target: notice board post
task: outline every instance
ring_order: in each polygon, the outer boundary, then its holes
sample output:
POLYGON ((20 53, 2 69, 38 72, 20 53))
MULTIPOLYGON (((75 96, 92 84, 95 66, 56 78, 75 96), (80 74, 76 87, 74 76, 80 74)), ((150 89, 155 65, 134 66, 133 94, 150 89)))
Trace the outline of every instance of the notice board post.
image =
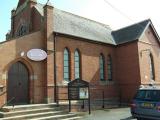
POLYGON ((88 104, 89 114, 91 114, 90 103, 90 96, 89 83, 86 81, 80 79, 76 79, 68 83, 68 93, 69 107, 69 112, 71 112, 71 101, 74 100, 84 100, 82 101, 88 100, 88 104))

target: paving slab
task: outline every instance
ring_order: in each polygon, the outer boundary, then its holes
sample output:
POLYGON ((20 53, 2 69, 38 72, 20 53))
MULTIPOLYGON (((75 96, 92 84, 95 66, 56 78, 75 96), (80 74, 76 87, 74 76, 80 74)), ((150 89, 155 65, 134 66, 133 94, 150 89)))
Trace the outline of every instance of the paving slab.
POLYGON ((131 117, 130 110, 129 108, 116 108, 112 109, 108 109, 98 110, 92 111, 92 113, 90 115, 86 113, 84 117, 82 117, 84 118, 79 120, 137 120, 135 119, 134 119, 131 117))

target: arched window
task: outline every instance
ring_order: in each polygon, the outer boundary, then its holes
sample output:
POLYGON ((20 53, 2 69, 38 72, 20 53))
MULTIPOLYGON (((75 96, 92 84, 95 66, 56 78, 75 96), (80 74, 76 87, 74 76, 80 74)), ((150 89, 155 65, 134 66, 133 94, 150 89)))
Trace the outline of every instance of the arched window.
POLYGON ((27 26, 25 25, 21 25, 18 30, 17 32, 17 36, 22 36, 26 34, 27 32, 27 26))
POLYGON ((153 56, 150 52, 149 58, 150 66, 150 76, 151 80, 155 80, 155 74, 154 65, 153 56))
POLYGON ((78 50, 76 50, 74 56, 75 70, 75 79, 80 78, 80 54, 78 50))
POLYGON ((99 59, 101 60, 99 60, 100 64, 100 80, 102 80, 102 82, 105 78, 105 71, 104 73, 105 65, 105 61, 104 63, 105 59, 103 54, 101 54, 99 59))
POLYGON ((70 79, 70 68, 69 70, 70 66, 70 58, 69 60, 70 56, 69 58, 69 52, 67 48, 65 48, 64 51, 64 79, 65 81, 69 81, 70 79))
POLYGON ((112 60, 111 55, 108 55, 107 62, 107 66, 108 76, 108 80, 111 81, 112 81, 112 60))

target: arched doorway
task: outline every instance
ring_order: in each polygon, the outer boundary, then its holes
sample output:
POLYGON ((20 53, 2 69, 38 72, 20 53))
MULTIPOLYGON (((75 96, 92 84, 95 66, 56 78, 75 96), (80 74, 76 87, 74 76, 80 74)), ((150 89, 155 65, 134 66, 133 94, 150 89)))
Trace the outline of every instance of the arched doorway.
POLYGON ((7 100, 8 102, 11 101, 10 104, 27 104, 29 101, 29 73, 27 67, 21 62, 17 62, 15 63, 9 68, 8 72, 8 76, 7 91, 7 100))

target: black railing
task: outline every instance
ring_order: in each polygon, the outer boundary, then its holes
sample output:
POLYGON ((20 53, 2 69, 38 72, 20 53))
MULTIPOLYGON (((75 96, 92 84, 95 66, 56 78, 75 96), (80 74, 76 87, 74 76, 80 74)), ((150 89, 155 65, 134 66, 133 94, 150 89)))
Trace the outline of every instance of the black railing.
MULTIPOLYGON (((9 104, 12 105, 14 107, 15 104, 14 103, 15 97, 12 97, 12 98, 2 105, 0 106, 0 110, 1 109, 5 106, 9 104), (12 103, 13 104, 11 104, 11 103, 12 103)), ((5 92, 4 90, 1 94, 0 92, 0 96, 1 96, 7 93, 6 89, 5 92)))
MULTIPOLYGON (((107 97, 107 94, 105 92, 105 88, 103 89, 97 88, 97 86, 91 86, 90 89, 90 94, 92 107, 97 106, 101 106, 101 108, 106 108, 104 107, 110 104, 111 105, 117 105, 119 104, 115 102, 117 101, 114 102, 111 100, 110 100, 112 103, 109 102, 109 99, 108 102, 106 102, 109 95, 107 97)), ((57 97, 58 103, 62 101, 68 101, 68 86, 57 86, 57 97)), ((83 100, 81 104, 81 108, 84 108, 85 104, 85 103, 83 100)))
POLYGON ((13 97, 1 106, 0 109, 2 109, 4 106, 6 106, 6 105, 11 104, 14 107, 15 104, 14 103, 13 101, 15 100, 15 97, 13 97), (13 102, 13 103, 12 102, 13 102), (11 103, 12 103, 12 104, 11 103))

